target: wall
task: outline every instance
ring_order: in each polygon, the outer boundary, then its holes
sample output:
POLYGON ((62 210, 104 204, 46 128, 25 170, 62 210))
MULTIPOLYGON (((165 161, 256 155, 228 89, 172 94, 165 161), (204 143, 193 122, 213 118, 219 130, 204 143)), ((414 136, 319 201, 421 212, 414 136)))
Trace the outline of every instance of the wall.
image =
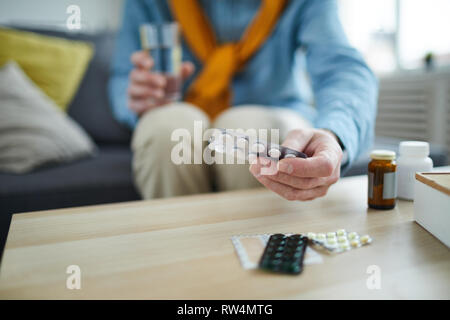
POLYGON ((122 11, 123 0, 41 0, 37 1, 23 0, 0 0, 0 24, 18 24, 28 26, 38 26, 56 28, 66 28, 66 21, 69 16, 66 12, 68 5, 79 5, 81 12, 82 32, 95 32, 105 30, 112 30, 117 29, 120 24, 122 11))

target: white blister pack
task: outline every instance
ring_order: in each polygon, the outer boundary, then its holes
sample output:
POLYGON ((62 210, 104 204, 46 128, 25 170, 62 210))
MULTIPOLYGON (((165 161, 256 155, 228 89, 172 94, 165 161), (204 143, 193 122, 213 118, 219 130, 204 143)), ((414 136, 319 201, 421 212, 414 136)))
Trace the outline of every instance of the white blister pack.
POLYGON ((274 143, 270 143, 262 139, 257 139, 256 134, 252 135, 245 134, 237 130, 229 129, 215 129, 214 133, 209 140, 209 144, 208 147, 218 153, 226 154, 243 160, 252 162, 258 157, 266 158, 275 161, 287 158, 307 158, 307 155, 303 153, 274 143))
MULTIPOLYGON (((304 264, 318 264, 323 263, 323 259, 319 252, 314 249, 331 253, 340 253, 368 245, 374 240, 368 235, 361 236, 356 232, 348 232, 343 229, 338 229, 340 230, 324 233, 317 233, 309 232, 303 236, 308 237, 309 244, 306 250, 305 257, 303 261, 304 264)), ((230 237, 241 264, 244 269, 253 269, 258 268, 259 261, 263 253, 271 234, 257 234, 253 235, 237 235, 230 237)), ((286 236, 292 235, 294 233, 288 233, 286 236)))

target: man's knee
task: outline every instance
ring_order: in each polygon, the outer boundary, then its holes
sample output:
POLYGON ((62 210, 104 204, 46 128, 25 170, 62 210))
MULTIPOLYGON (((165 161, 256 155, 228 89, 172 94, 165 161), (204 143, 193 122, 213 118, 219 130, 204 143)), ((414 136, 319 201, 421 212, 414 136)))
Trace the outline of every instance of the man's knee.
MULTIPOLYGON (((209 127, 209 120, 205 113, 194 106, 184 103, 178 103, 161 107, 146 113, 139 121, 134 133, 132 142, 133 156, 133 170, 135 183, 143 198, 164 197, 204 192, 209 191, 209 174, 203 166, 187 165, 181 165, 172 158, 172 152, 178 143, 176 130, 180 130, 194 138, 194 122, 200 121, 203 130, 209 127)), ((193 159, 197 150, 193 148, 194 143, 183 144, 183 148, 188 148, 193 159)), ((187 150, 183 149, 183 154, 187 150)))
POLYGON ((267 107, 256 105, 241 105, 229 109, 219 115, 214 122, 214 126, 216 127, 232 129, 256 129, 263 128, 270 129, 273 123, 273 119, 267 107))
POLYGON ((194 130, 194 125, 196 121, 200 121, 203 129, 209 127, 209 120, 207 115, 200 109, 190 104, 186 103, 178 102, 152 110, 143 115, 139 121, 133 135, 132 142, 132 148, 135 152, 142 148, 146 148, 151 144, 162 143, 167 146, 172 146, 171 138, 174 131, 178 129, 187 129, 192 135, 194 130))
MULTIPOLYGON (((264 129, 269 130, 278 130, 278 135, 282 140, 286 137, 288 132, 294 129, 311 127, 312 125, 297 112, 291 109, 282 107, 270 107, 258 105, 241 105, 228 109, 217 117, 213 125, 220 128, 252 130, 264 129)), ((272 132, 268 132, 268 136, 272 136, 272 132)))

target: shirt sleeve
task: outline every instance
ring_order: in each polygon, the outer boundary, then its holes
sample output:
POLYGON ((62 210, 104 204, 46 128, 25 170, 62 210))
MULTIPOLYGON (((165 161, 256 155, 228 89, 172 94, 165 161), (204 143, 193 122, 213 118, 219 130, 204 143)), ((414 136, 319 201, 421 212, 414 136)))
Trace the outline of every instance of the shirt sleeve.
POLYGON ((359 52, 349 44, 344 32, 338 16, 338 8, 335 0, 311 0, 306 2, 300 13, 299 26, 297 37, 298 45, 306 50, 307 69, 310 76, 315 99, 315 103, 318 113, 315 126, 333 131, 341 141, 349 159, 343 166, 344 170, 351 165, 352 161, 369 148, 373 141, 378 85, 376 78, 363 59, 359 52))
POLYGON ((143 1, 137 0, 127 0, 125 4, 122 25, 117 37, 115 52, 113 56, 111 68, 111 74, 108 85, 108 94, 113 114, 118 121, 133 129, 137 122, 137 116, 128 106, 127 87, 128 89, 129 74, 133 67, 130 58, 133 53, 141 49, 139 34, 139 26, 143 23, 151 22, 151 17, 146 9, 143 5, 143 1))

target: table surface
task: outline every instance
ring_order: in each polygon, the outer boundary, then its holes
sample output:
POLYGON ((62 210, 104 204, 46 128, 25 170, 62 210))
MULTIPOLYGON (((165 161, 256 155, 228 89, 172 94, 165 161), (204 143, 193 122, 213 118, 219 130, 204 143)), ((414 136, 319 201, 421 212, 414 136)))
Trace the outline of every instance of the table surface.
POLYGON ((126 203, 17 214, 13 216, 0 271, 0 299, 30 298, 59 299, 117 299, 273 299, 408 298, 450 299, 450 250, 413 220, 413 202, 399 201, 395 209, 387 211, 368 210, 366 205, 367 177, 360 176, 342 179, 332 187, 326 197, 307 202, 289 202, 266 190, 259 189, 126 203), (257 270, 244 270, 241 266, 229 237, 241 234, 326 232, 341 228, 371 235, 374 240, 371 245, 336 255, 323 254, 323 264, 305 265, 302 275, 297 276, 272 274, 257 270), (68 265, 79 265, 81 272, 81 290, 66 289, 68 265), (368 269, 371 265, 379 266, 381 289, 367 289, 368 269))

